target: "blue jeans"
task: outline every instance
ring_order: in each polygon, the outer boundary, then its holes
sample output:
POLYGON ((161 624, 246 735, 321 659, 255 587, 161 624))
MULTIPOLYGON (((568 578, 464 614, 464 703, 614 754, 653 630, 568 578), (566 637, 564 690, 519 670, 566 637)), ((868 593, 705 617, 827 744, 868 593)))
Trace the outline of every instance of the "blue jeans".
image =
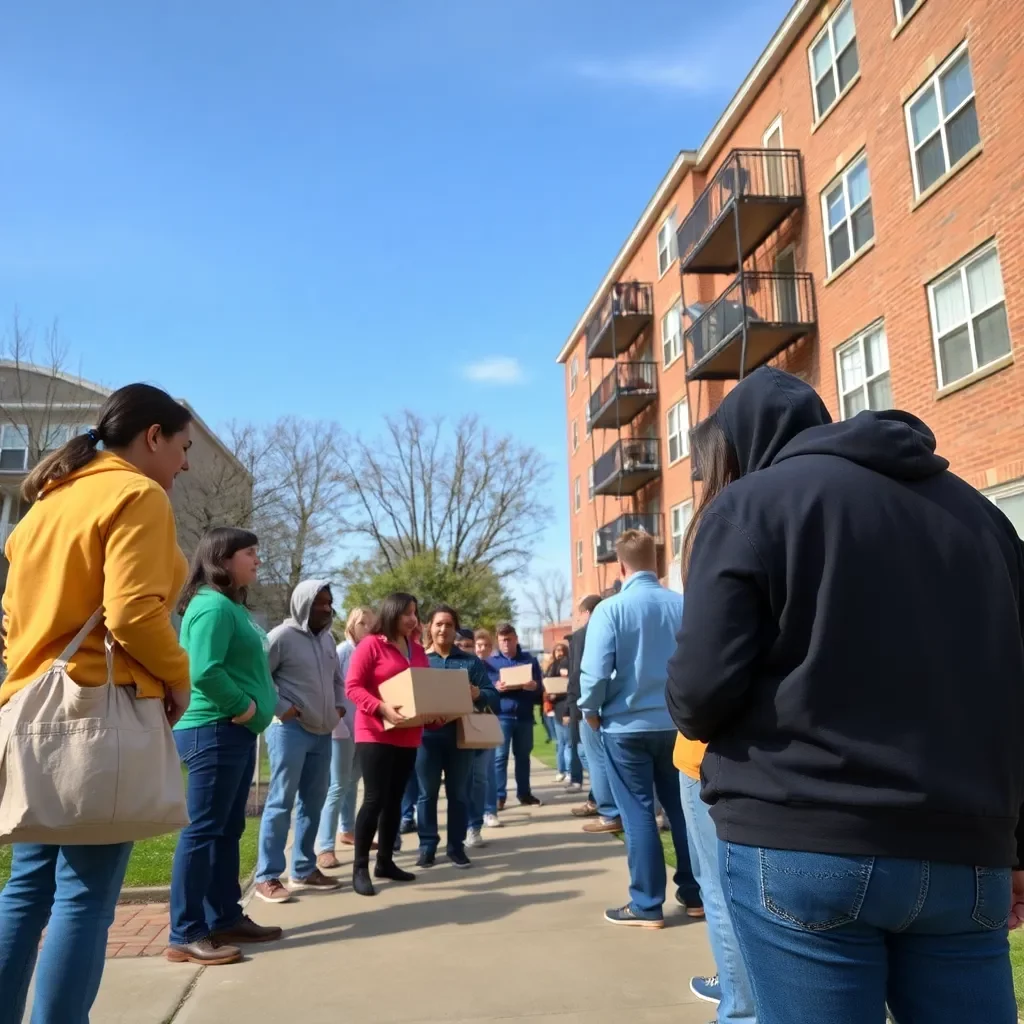
POLYGON ((533 747, 533 720, 523 721, 512 718, 500 717, 500 721, 504 737, 503 745, 495 750, 495 760, 496 800, 501 801, 507 799, 508 767, 510 751, 515 761, 515 776, 517 795, 520 799, 531 795, 530 760, 533 747))
POLYGON ((430 854, 435 852, 440 841, 438 821, 438 800, 443 772, 447 802, 447 853, 463 853, 468 824, 468 792, 473 751, 462 750, 457 747, 456 723, 450 723, 439 730, 424 730, 422 743, 418 751, 415 770, 418 781, 419 797, 417 805, 417 819, 420 850, 430 854))
POLYGON ((556 735, 556 725, 554 717, 547 715, 542 712, 541 717, 542 722, 549 741, 554 740, 556 735))
POLYGON ((419 797, 419 786, 417 774, 414 770, 410 775, 403 796, 401 807, 401 819, 403 824, 414 823, 416 809, 419 797))
POLYGON ((495 750, 490 749, 472 751, 470 780, 468 790, 468 829, 478 831, 483 827, 483 817, 485 812, 495 813, 496 806, 494 766, 495 750), (488 797, 492 799, 488 805, 488 797))
POLYGON ((680 792, 690 848, 692 873, 699 885, 705 911, 709 941, 719 976, 722 995, 717 1017, 718 1024, 752 1023, 756 1021, 754 998, 721 883, 718 858, 718 839, 709 806, 700 799, 701 782, 680 773, 680 792))
POLYGON ((569 727, 556 717, 554 724, 556 747, 556 763, 557 771, 565 775, 571 775, 571 751, 569 727))
POLYGON ((677 771, 672 759, 676 733, 672 730, 653 732, 603 732, 609 783, 623 822, 630 875, 630 907, 636 916, 653 920, 662 919, 666 890, 666 865, 656 818, 655 795, 659 799, 670 824, 677 865, 674 881, 682 898, 690 905, 700 905, 700 892, 691 870, 685 820, 682 809, 677 771))
POLYGON ((31 1024, 88 1024, 89 1013, 98 992, 104 968, 107 938, 133 843, 77 847, 18 843, 13 847, 11 876, 0 896, 0 1024, 22 1024, 29 985, 35 966, 36 984, 31 1024), (47 932, 41 951, 38 946, 45 927, 47 932))
POLYGON ((571 782, 579 785, 583 784, 584 759, 585 755, 581 747, 580 728, 590 728, 586 723, 571 720, 568 727, 569 735, 569 774, 571 782))
POLYGON ((286 866, 285 851, 292 813, 295 807, 295 832, 292 850, 292 878, 307 878, 316 868, 315 839, 330 780, 331 736, 310 734, 294 719, 287 722, 273 722, 265 734, 270 761, 271 778, 261 823, 256 881, 261 882, 281 878, 286 866))
POLYGON ((882 1024, 887 1001, 898 1024, 1016 1024, 1017 1015, 1009 956, 1007 922, 1011 899, 1011 870, 882 857, 833 855, 775 850, 719 843, 721 876, 753 990, 761 1024, 882 1024))
POLYGON ((355 753, 355 741, 351 737, 342 739, 331 739, 330 783, 321 814, 315 849, 318 853, 334 852, 337 832, 350 834, 354 832, 359 774, 355 753))
POLYGON ((213 724, 173 732, 180 759, 188 767, 187 799, 190 822, 179 835, 172 867, 170 901, 170 942, 176 944, 194 943, 215 931, 232 927, 242 919, 239 845, 246 823, 246 804, 256 764, 256 736, 243 726, 224 721, 213 724))
POLYGON ((605 747, 604 730, 594 730, 585 720, 580 723, 580 738, 590 778, 590 787, 600 815, 606 818, 615 818, 621 816, 612 788, 609 777, 605 747))

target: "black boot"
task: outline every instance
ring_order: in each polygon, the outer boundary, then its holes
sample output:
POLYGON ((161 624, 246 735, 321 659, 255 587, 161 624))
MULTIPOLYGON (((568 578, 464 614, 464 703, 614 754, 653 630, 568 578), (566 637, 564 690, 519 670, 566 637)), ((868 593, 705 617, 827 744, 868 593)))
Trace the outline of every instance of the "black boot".
POLYGON ((353 867, 352 885, 354 892, 362 896, 376 896, 376 891, 371 879, 367 864, 353 867))
POLYGON ((397 882, 412 882, 416 878, 415 874, 406 871, 400 868, 392 861, 382 861, 378 860, 375 866, 374 873, 374 878, 381 879, 385 879, 397 882))

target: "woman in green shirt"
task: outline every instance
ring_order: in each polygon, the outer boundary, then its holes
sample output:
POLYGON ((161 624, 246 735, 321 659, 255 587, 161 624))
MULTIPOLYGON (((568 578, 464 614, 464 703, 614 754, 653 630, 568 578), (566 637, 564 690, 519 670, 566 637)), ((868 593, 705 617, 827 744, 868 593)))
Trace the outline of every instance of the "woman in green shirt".
POLYGON ((180 641, 189 656, 192 693, 190 706, 173 730, 180 757, 188 770, 187 800, 191 822, 180 834, 172 867, 170 940, 166 959, 209 966, 236 962, 242 955, 237 943, 272 941, 281 936, 281 929, 259 927, 244 914, 239 903, 239 842, 245 827, 245 810, 256 761, 256 738, 273 720, 276 695, 267 664, 266 637, 245 608, 246 589, 255 582, 259 564, 257 535, 239 529, 222 527, 209 530, 199 542, 178 608, 182 618, 180 641))

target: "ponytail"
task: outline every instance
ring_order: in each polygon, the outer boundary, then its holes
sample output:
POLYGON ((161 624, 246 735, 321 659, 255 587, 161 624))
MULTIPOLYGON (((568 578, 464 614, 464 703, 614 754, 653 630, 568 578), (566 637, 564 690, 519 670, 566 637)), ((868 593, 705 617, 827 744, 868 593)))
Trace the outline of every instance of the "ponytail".
POLYGON ((23 482, 21 489, 22 498, 29 503, 34 502, 48 483, 58 481, 67 477, 81 469, 93 460, 96 455, 96 432, 92 430, 87 433, 76 436, 59 448, 46 456, 32 469, 23 482))

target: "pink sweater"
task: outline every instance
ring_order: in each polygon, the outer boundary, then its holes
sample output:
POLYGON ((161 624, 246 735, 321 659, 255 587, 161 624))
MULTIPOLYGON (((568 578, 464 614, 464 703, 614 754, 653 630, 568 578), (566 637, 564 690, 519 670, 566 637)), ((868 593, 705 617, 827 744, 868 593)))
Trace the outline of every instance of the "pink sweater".
POLYGON ((423 731, 421 727, 400 728, 385 730, 383 721, 376 712, 381 704, 379 689, 381 684, 410 667, 429 667, 429 662, 423 648, 413 640, 409 641, 410 657, 408 661, 397 647, 381 635, 372 635, 364 638, 357 646, 351 657, 346 678, 346 695, 355 706, 355 742, 382 743, 399 747, 419 747, 423 731))

